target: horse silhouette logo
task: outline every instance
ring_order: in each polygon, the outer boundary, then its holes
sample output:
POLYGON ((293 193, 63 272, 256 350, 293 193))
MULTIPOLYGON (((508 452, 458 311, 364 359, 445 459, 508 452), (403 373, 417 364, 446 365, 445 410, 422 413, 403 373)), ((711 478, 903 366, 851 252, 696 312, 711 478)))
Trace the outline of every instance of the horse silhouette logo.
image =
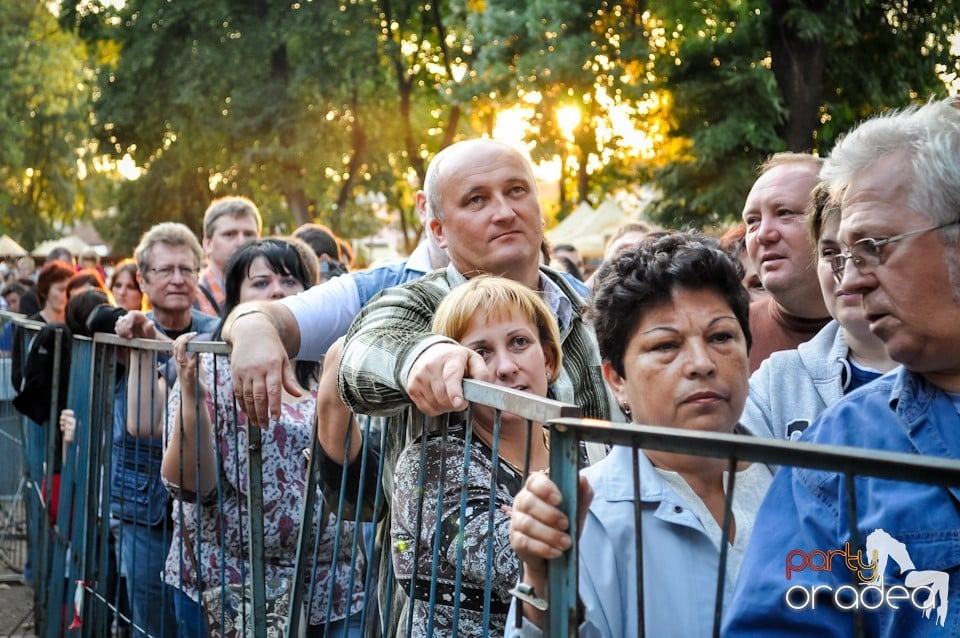
POLYGON ((933 570, 917 570, 904 543, 899 541, 882 529, 877 529, 867 536, 866 541, 867 556, 872 556, 877 563, 873 578, 876 585, 883 589, 885 570, 890 559, 899 567, 899 573, 904 576, 904 585, 909 589, 925 588, 929 593, 921 605, 924 618, 930 618, 934 606, 937 612, 935 622, 944 627, 948 608, 948 593, 949 575, 945 572, 933 570))

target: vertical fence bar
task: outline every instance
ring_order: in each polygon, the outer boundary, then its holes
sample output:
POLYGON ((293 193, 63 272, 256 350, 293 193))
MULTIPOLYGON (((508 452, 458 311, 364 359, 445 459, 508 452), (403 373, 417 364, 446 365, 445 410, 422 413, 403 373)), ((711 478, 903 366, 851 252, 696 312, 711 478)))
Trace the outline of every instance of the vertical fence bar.
POLYGON ((55 531, 50 528, 49 516, 51 504, 51 497, 54 493, 54 468, 57 463, 57 436, 54 428, 58 428, 59 415, 58 410, 60 387, 60 367, 65 364, 61 356, 61 350, 64 338, 64 331, 59 328, 55 330, 51 388, 51 404, 49 408, 46 432, 46 446, 44 478, 44 484, 46 488, 44 515, 41 522, 44 541, 40 559, 40 581, 43 585, 42 596, 47 600, 46 617, 44 624, 44 634, 50 638, 59 638, 63 632, 63 614, 65 557, 61 551, 54 551, 58 546, 55 531))
POLYGON ((253 638, 266 638, 266 600, 263 543, 264 539, 263 516, 262 442, 261 430, 257 427, 248 428, 247 470, 249 485, 248 500, 249 524, 249 548, 250 572, 253 612, 253 638))
POLYGON ((562 554, 560 558, 548 562, 549 603, 548 616, 548 626, 544 628, 544 636, 576 638, 578 631, 578 592, 579 522, 578 514, 579 450, 580 438, 577 430, 549 423, 551 431, 550 476, 565 497, 560 507, 570 522, 568 533, 573 541, 570 549, 562 554))
MULTIPOLYGON (((859 551, 861 547, 861 540, 859 532, 856 492, 856 474, 848 471, 844 476, 844 484, 848 505, 847 512, 851 546, 859 551)), ((864 617, 859 605, 856 605, 852 613, 853 618, 854 636, 858 638, 863 638, 865 634, 864 617)), ((853 582, 854 590, 859 585, 857 571, 851 570, 851 578, 853 582)))
POLYGON ((119 566, 110 554, 112 533, 109 522, 110 483, 109 478, 110 467, 114 389, 117 370, 117 347, 95 342, 93 352, 93 378, 89 449, 91 466, 97 470, 89 475, 94 488, 89 490, 88 517, 96 523, 87 525, 83 542, 84 547, 96 547, 96 552, 87 565, 84 580, 98 582, 98 591, 102 592, 104 604, 94 605, 92 626, 84 633, 88 636, 109 635, 113 617, 120 626, 123 622, 120 613, 120 586, 119 566), (112 577, 115 584, 116 592, 111 603, 108 597, 110 593, 108 583, 112 577))
POLYGON ((634 509, 635 539, 635 553, 637 560, 636 602, 637 606, 637 637, 645 637, 645 608, 644 601, 645 591, 644 580, 643 537, 642 512, 643 504, 641 497, 642 489, 638 455, 642 453, 637 444, 632 445, 631 465, 632 469, 634 492, 637 496, 634 500, 634 509))
MULTIPOLYGON (((320 472, 319 466, 320 450, 317 422, 315 418, 311 440, 310 455, 307 465, 306 487, 301 514, 301 522, 298 534, 297 551, 295 560, 294 579, 291 585, 290 613, 286 627, 286 636, 298 636, 300 629, 300 611, 304 606, 303 588, 307 581, 307 572, 314 573, 310 549, 310 541, 314 534, 320 535, 322 530, 316 529, 313 514, 316 503, 320 472)), ((307 603, 307 624, 309 624, 309 603, 307 603)), ((316 521, 317 526, 323 525, 325 521, 316 521)), ((317 586, 311 579, 311 588, 317 586)))
POLYGON ((733 521, 733 502, 737 464, 736 456, 730 456, 728 470, 728 476, 724 506, 724 512, 718 569, 714 616, 713 634, 714 638, 720 638, 720 633, 723 607, 729 539, 733 521))

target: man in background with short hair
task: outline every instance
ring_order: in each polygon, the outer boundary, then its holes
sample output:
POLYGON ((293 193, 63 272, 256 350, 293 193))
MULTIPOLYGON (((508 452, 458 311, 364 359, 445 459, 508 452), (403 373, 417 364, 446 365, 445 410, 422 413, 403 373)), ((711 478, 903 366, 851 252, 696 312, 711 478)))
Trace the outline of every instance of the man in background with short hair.
POLYGON ((806 228, 806 214, 823 160, 811 154, 786 152, 773 155, 761 166, 760 175, 749 192, 741 215, 746 226, 745 249, 769 297, 752 302, 750 308, 750 324, 753 342, 749 357, 752 372, 773 352, 792 349, 811 338, 831 320, 823 300, 817 275, 815 250, 806 228))
POLYGON ((206 258, 206 266, 200 275, 194 307, 204 313, 213 316, 219 316, 224 302, 223 275, 230 258, 242 244, 251 239, 259 238, 262 231, 262 220, 260 212, 252 201, 244 197, 236 196, 216 198, 208 207, 204 214, 202 247, 206 258))

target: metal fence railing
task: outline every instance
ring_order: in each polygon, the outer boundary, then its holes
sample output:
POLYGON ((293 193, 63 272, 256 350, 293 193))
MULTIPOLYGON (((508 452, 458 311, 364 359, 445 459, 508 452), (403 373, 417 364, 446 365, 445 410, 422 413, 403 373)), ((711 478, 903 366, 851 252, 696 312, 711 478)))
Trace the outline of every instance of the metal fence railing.
MULTIPOLYGON (((726 459, 729 465, 720 567, 717 575, 713 635, 719 637, 725 588, 726 550, 735 483, 732 479, 738 463, 744 461, 764 463, 771 467, 780 466, 800 467, 833 472, 843 476, 851 545, 855 548, 863 547, 858 530, 856 477, 869 477, 942 486, 960 486, 960 460, 840 446, 773 440, 735 434, 727 434, 631 424, 612 424, 593 420, 559 419, 547 424, 551 431, 551 477, 560 488, 564 500, 562 509, 572 523, 571 534, 576 535, 578 496, 576 466, 570 462, 582 441, 600 441, 610 445, 622 445, 636 450, 652 450, 726 459)), ((578 547, 576 543, 562 558, 549 564, 549 617, 544 636, 576 636, 577 599, 578 547)), ((644 636, 643 563, 637 566, 638 615, 639 623, 635 635, 644 636)), ((864 636, 863 613, 859 607, 852 611, 855 636, 864 636)), ((642 556, 643 530, 638 524, 636 556, 642 556)), ((636 520, 640 521, 640 498, 635 498, 636 520)), ((638 470, 634 464, 634 483, 639 490, 638 470)))
MULTIPOLYGON (((125 506, 135 507, 155 485, 158 476, 132 487, 117 479, 114 469, 132 462, 119 454, 124 405, 137 414, 142 402, 161 411, 167 433, 178 424, 172 421, 176 384, 141 384, 128 376, 126 362, 138 352, 150 352, 157 357, 158 379, 169 373, 170 342, 122 339, 101 333, 91 339, 59 333, 70 353, 61 362, 69 367, 65 406, 76 413, 76 441, 58 453, 56 397, 62 389, 53 385, 47 425, 23 420, 29 439, 21 444, 38 452, 29 456, 24 473, 37 485, 28 501, 29 541, 34 550, 38 636, 60 636, 72 625, 77 635, 100 636, 121 630, 132 635, 183 635, 184 626, 163 622, 154 630, 137 621, 133 600, 123 594, 146 580, 159 580, 193 562, 213 566, 222 579, 212 587, 191 589, 203 615, 192 617, 195 635, 268 636, 278 629, 285 635, 326 635, 330 630, 326 622, 311 622, 310 602, 325 598, 327 605, 320 615, 328 617, 339 596, 362 600, 365 629, 352 635, 396 635, 398 628, 389 624, 391 606, 377 604, 378 569, 392 574, 392 565, 379 564, 373 544, 373 520, 335 514, 351 506, 344 495, 320 484, 319 449, 315 435, 302 448, 284 452, 304 459, 302 505, 285 516, 283 539, 295 566, 291 580, 278 586, 290 601, 278 606, 277 584, 269 573, 277 564, 269 543, 280 534, 271 512, 275 504, 264 488, 264 474, 276 484, 269 456, 279 449, 269 430, 234 428, 217 442, 216 486, 211 494, 174 503, 152 530, 161 530, 171 539, 162 556, 163 572, 128 573, 134 567, 158 563, 153 547, 145 541, 132 545, 120 539, 138 522, 125 516, 125 506), (237 539, 221 537, 208 544, 209 535, 197 534, 191 548, 181 541, 185 530, 201 528, 212 520, 217 533, 232 527, 240 531, 237 539), (326 560, 348 565, 322 583, 312 576, 326 560), (53 515, 52 498, 39 486, 59 482, 59 506, 53 515), (329 589, 325 597, 317 594, 319 586, 329 589)), ((580 414, 575 407, 471 381, 466 397, 538 421, 580 414)), ((210 403, 195 407, 210 410, 213 429, 218 432, 222 421, 238 422, 233 396, 212 390, 210 403)), ((228 346, 221 343, 191 342, 189 351, 210 358, 217 379, 227 374, 228 346)), ((370 492, 357 495, 379 507, 391 498, 378 488, 385 461, 379 460, 362 469, 372 477, 370 492)), ((455 421, 439 419, 423 427, 443 433, 442 440, 459 441, 473 437, 469 423, 462 434, 454 435, 455 421)), ((145 453, 132 463, 145 464, 159 452, 150 437, 127 439, 128 451, 145 453)), ((360 418, 366 446, 386 431, 383 419, 360 418)), ((17 319, 24 352, 41 326, 17 319)), ((422 575, 415 570, 407 594, 422 599, 422 575)), ((487 615, 503 601, 492 600, 491 589, 480 586, 487 615)), ((485 560, 481 583, 494 581, 497 564, 485 560)), ((493 490, 483 515, 499 506, 504 494, 493 490)), ((168 588, 151 602, 157 608, 167 605, 168 588)), ((57 379, 61 360, 55 357, 50 379, 57 379)), ((455 587, 466 587, 469 578, 459 573, 455 587)), ((431 607, 444 595, 433 589, 431 607)), ((430 503, 419 500, 416 507, 430 510, 430 503)), ((463 522, 467 512, 461 511, 454 517, 463 522)))
MULTIPOLYGON (((26 565, 26 543, 27 535, 24 497, 30 486, 26 483, 23 471, 23 442, 22 419, 11 403, 14 393, 11 381, 11 360, 8 352, 0 355, 0 459, 4 459, 0 466, 0 583, 23 578, 26 565)), ((0 331, 6 330, 6 322, 0 316, 0 331)))
MULTIPOLYGON (((24 480, 7 478, 0 462, 0 487, 21 499, 32 553, 39 636, 82 635, 189 635, 268 636, 335 635, 329 617, 359 609, 361 630, 345 628, 338 635, 497 635, 509 601, 502 591, 516 581, 519 566, 506 541, 506 508, 528 472, 501 462, 496 450, 480 447, 471 422, 472 409, 481 405, 496 408, 498 429, 505 414, 519 415, 527 424, 528 446, 539 422, 550 429, 550 476, 561 489, 569 521, 576 523, 577 474, 584 464, 584 441, 723 458, 734 467, 739 460, 808 467, 844 473, 850 499, 856 499, 854 476, 879 476, 897 480, 960 485, 960 463, 942 459, 579 419, 577 407, 474 381, 464 383, 470 411, 434 420, 411 412, 389 420, 360 417, 364 453, 334 481, 321 479, 321 453, 312 422, 305 440, 289 446, 272 431, 241 427, 232 394, 219 385, 198 399, 196 409, 208 411, 215 438, 216 481, 208 494, 186 494, 164 506, 161 521, 145 526, 168 539, 160 557, 148 542, 123 543, 137 519, 123 517, 123 507, 146 503, 156 483, 117 484, 115 469, 123 463, 148 472, 163 450, 147 437, 124 439, 127 407, 138 414, 141 403, 162 417, 165 434, 182 425, 174 419, 178 388, 169 375, 169 343, 101 336, 70 338, 69 379, 64 396, 77 418, 76 440, 61 457, 57 517, 50 521, 50 498, 40 486, 53 484, 56 462, 55 428, 23 421, 24 480), (127 593, 139 578, 165 587, 156 607, 173 597, 174 618, 153 632, 138 622, 127 593), (139 352, 153 353, 158 364, 144 369, 148 382, 131 385, 126 363, 139 352), (294 475, 276 463, 279 453, 302 460, 294 475), (183 593, 199 607, 185 629, 183 609, 183 593), (158 564, 160 570, 131 575, 123 566, 158 564), (406 443, 399 456, 386 450, 389 436, 406 443), (211 575, 208 584, 182 580, 192 571, 211 575), (291 502, 277 485, 295 485, 298 498, 291 502), (118 440, 126 440, 133 457, 120 456, 118 440)), ((576 636, 578 555, 576 547, 550 564, 549 623, 544 636, 576 636)), ((227 383, 229 348, 223 343, 192 342, 188 350, 206 359, 214 378, 227 383)), ((717 628, 722 614, 723 567, 717 581, 717 628)), ((24 346, 37 327, 18 320, 24 346)), ((735 486, 729 485, 727 515, 735 486)))

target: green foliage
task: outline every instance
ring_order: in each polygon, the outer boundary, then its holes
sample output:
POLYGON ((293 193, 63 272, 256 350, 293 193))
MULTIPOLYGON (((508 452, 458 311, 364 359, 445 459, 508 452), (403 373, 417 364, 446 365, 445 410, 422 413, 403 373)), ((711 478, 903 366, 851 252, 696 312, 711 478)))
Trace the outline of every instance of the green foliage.
POLYGON ((66 223, 75 220, 80 210, 78 206, 86 192, 79 179, 89 168, 86 86, 89 82, 76 38, 59 30, 54 17, 42 3, 1 3, 0 8, 0 93, 0 232, 9 233, 27 248, 52 235, 66 223))
POLYGON ((841 133, 876 111, 947 94, 941 73, 960 70, 957 59, 949 54, 949 39, 960 30, 957 7, 929 1, 907 3, 881 0, 822 2, 817 0, 749 1, 739 2, 668 2, 655 12, 671 30, 683 24, 682 36, 670 41, 677 53, 673 60, 661 53, 657 70, 660 89, 671 96, 672 135, 680 152, 655 174, 655 182, 664 195, 652 210, 657 221, 669 225, 711 226, 738 218, 744 198, 755 177, 755 167, 769 154, 789 148, 784 133, 794 120, 815 122, 801 148, 827 154, 841 133), (797 102, 784 84, 800 83, 820 89, 818 94, 804 96, 806 103, 797 102), (791 60, 776 59, 786 51, 794 55, 791 60), (777 76, 772 68, 779 63, 782 75, 777 76))
MULTIPOLYGON (((183 218, 197 228, 207 200, 236 192, 251 196, 262 209, 272 231, 288 232, 304 221, 320 220, 345 236, 371 232, 383 224, 357 202, 364 193, 385 193, 394 212, 411 200, 408 167, 439 147, 430 131, 445 130, 444 113, 436 106, 442 99, 446 29, 436 7, 423 2, 311 1, 304 2, 207 0, 128 0, 120 9, 89 2, 65 4, 60 22, 78 31, 96 51, 116 49, 120 55, 98 59, 100 91, 96 105, 98 135, 116 159, 128 153, 149 172, 156 170, 163 176, 124 188, 150 198, 150 210, 124 210, 132 237, 158 219, 183 218)), ((120 205, 132 205, 139 197, 131 196, 120 205)))
POLYGON ((388 224, 400 225, 412 245, 422 232, 412 202, 431 155, 456 139, 491 132, 497 114, 520 103, 531 110, 525 141, 534 160, 567 158, 562 204, 568 209, 583 197, 596 203, 611 192, 650 181, 662 195, 651 212, 665 226, 715 227, 736 218, 759 163, 773 151, 802 148, 825 154, 845 130, 872 112, 947 93, 941 74, 960 72, 949 41, 960 29, 960 10, 951 3, 892 0, 525 0, 129 0, 60 2, 59 27, 43 3, 0 3, 0 193, 0 229, 30 243, 98 210, 97 224, 119 253, 128 251, 147 227, 160 220, 180 219, 199 232, 201 214, 212 197, 233 193, 249 195, 260 205, 269 231, 286 232, 305 220, 320 220, 346 236, 360 236, 388 224), (91 168, 103 155, 118 160, 129 154, 145 171, 138 180, 120 182, 91 168), (619 119, 627 116, 650 138, 639 151, 619 119), (557 114, 571 105, 581 110, 580 124, 564 130, 557 114))

